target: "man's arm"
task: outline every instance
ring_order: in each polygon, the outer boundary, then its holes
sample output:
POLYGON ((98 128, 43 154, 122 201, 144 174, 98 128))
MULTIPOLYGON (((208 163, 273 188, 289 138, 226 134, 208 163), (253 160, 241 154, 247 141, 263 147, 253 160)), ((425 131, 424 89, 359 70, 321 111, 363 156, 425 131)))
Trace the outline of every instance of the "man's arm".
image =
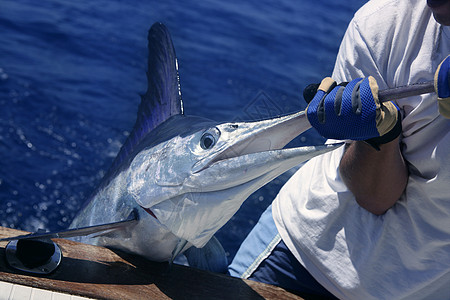
POLYGON ((340 173, 343 180, 349 189, 354 195, 359 205, 374 214, 379 215, 383 214, 396 203, 405 189, 408 179, 408 172, 406 164, 402 156, 399 145, 399 138, 397 138, 387 144, 380 145, 380 151, 375 150, 373 147, 362 141, 355 141, 348 145, 340 163, 340 173))
MULTIPOLYGON (((396 203, 405 189, 408 179, 408 169, 400 151, 399 138, 402 130, 400 109, 392 102, 379 103, 378 94, 378 85, 375 79, 370 76, 363 79, 356 79, 343 86, 337 86, 335 80, 326 77, 319 86, 317 92, 309 104, 306 111, 308 119, 313 127, 323 136, 330 139, 347 140, 354 140, 348 145, 340 163, 340 173, 343 180, 355 197, 360 206, 377 215, 383 214, 396 203)), ((441 62, 436 71, 434 79, 436 93, 438 97, 439 112, 446 118, 450 118, 450 54, 441 62)))

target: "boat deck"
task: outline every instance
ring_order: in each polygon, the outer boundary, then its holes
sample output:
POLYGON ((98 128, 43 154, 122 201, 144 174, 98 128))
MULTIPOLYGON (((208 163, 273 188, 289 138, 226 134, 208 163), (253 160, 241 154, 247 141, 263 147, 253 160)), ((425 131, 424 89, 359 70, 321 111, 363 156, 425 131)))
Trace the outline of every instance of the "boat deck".
MULTIPOLYGON (((204 271, 184 266, 176 265, 170 266, 166 263, 157 263, 135 256, 101 247, 83 244, 63 239, 54 239, 61 249, 64 256, 59 267, 51 275, 41 276, 29 275, 11 268, 7 265, 5 257, 6 242, 0 242, 0 299, 69 299, 78 300, 86 298, 103 299, 304 299, 281 288, 257 282, 204 271), (54 293, 50 297, 48 293, 54 293)), ((0 227, 0 237, 15 236, 26 232, 0 227)))

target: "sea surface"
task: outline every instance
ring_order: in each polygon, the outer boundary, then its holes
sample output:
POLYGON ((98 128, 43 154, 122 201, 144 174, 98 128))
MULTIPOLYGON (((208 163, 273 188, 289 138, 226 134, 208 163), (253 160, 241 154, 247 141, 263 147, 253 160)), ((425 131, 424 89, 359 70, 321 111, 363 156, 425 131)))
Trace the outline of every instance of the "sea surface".
MULTIPOLYGON (((177 54, 185 113, 222 121, 261 119, 305 109, 302 93, 304 87, 331 74, 342 36, 355 11, 367 1, 360 0, 319 0, 179 1, 96 0, 86 1, 56 0, 0 0, 0 225, 29 231, 62 229, 68 226, 84 201, 102 178, 133 126, 141 94, 146 91, 147 31, 154 22, 163 22, 170 29, 177 54)), ((246 201, 238 212, 217 234, 231 260, 242 241, 289 176, 292 170, 256 192, 246 201)), ((289 146, 316 145, 325 141, 311 129, 293 142, 289 146)))

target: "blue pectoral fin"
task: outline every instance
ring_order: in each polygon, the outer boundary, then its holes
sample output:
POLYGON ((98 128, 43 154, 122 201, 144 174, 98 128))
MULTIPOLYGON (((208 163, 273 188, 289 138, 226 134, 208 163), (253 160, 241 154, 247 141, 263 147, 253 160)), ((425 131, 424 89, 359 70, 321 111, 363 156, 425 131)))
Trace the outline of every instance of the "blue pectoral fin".
POLYGON ((195 268, 209 271, 217 273, 227 273, 228 263, 225 251, 219 241, 213 236, 209 242, 202 248, 198 248, 192 247, 185 251, 184 254, 188 261, 189 265, 195 268))

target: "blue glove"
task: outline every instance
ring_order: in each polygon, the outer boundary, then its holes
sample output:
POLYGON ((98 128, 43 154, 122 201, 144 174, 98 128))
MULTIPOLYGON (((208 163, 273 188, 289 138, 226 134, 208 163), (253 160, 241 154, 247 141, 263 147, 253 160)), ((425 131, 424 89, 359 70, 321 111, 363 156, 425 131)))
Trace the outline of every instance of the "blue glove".
POLYGON ((319 86, 316 94, 308 106, 306 111, 309 122, 323 137, 342 140, 348 139, 353 140, 364 140, 373 146, 378 149, 379 145, 384 144, 395 139, 401 132, 401 117, 398 107, 392 102, 380 103, 378 99, 378 86, 376 80, 371 76, 364 79, 360 78, 352 81, 345 85, 337 85, 333 79, 328 77, 323 80, 319 86))
POLYGON ((447 56, 441 63, 438 68, 435 74, 434 81, 435 89, 438 96, 438 100, 439 110, 440 114, 446 118, 450 119, 450 60, 450 56, 447 56))

